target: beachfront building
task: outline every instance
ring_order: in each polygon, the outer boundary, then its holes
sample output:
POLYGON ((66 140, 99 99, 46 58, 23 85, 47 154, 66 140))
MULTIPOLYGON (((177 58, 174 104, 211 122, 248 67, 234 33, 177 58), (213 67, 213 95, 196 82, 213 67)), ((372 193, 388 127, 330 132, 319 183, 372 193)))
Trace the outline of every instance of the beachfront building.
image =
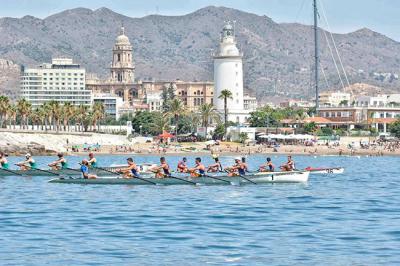
POLYGON ((243 78, 243 65, 242 61, 243 55, 239 50, 237 46, 234 27, 230 21, 223 28, 221 35, 218 51, 214 55, 214 93, 213 102, 216 108, 221 114, 224 113, 224 99, 219 98, 223 90, 230 90, 233 98, 227 99, 228 113, 228 120, 242 124, 246 123, 251 109, 245 110, 244 105, 243 78))
POLYGON ((98 94, 93 97, 93 99, 94 103, 98 102, 103 104, 105 111, 106 116, 112 118, 116 120, 118 120, 120 116, 120 109, 122 108, 123 104, 123 99, 120 97, 114 95, 106 94, 98 94))
POLYGON ((85 69, 78 64, 74 64, 72 59, 66 58, 54 58, 51 64, 45 63, 35 68, 22 68, 21 77, 21 95, 31 103, 33 108, 40 106, 47 102, 53 101, 64 102, 62 103, 68 102, 74 105, 83 105, 90 106, 92 103, 92 90, 85 88, 85 69))
POLYGON ((321 92, 319 95, 319 105, 322 106, 333 106, 346 105, 350 105, 351 103, 351 93, 341 92, 337 91, 339 92, 321 92))

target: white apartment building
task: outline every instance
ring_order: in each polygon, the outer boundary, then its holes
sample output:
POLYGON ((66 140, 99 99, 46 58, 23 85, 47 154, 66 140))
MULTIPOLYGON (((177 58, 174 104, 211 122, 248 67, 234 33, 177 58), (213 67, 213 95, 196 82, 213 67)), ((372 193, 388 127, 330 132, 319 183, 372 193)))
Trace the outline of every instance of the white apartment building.
POLYGON ((40 106, 47 102, 54 100, 63 103, 68 102, 74 105, 92 105, 92 91, 85 88, 85 69, 78 64, 73 63, 72 59, 64 58, 54 58, 51 64, 46 63, 41 65, 36 68, 31 68, 23 69, 21 76, 21 89, 22 97, 31 102, 33 108, 40 106))
POLYGON ((147 93, 145 97, 145 102, 148 106, 148 110, 151 112, 158 111, 160 111, 162 107, 163 101, 161 96, 162 92, 150 92, 152 93, 147 93))
POLYGON ((365 107, 371 106, 376 107, 382 107, 387 105, 388 103, 388 96, 386 95, 381 95, 377 96, 358 96, 360 97, 356 98, 355 103, 356 106, 365 107))
POLYGON ((123 104, 123 98, 114 95, 106 94, 97 94, 99 95, 94 95, 93 98, 94 103, 98 102, 102 103, 105 109, 105 112, 107 116, 113 118, 117 121, 120 117, 120 109, 122 108, 123 104))
POLYGON ((343 102, 347 102, 347 105, 351 104, 351 97, 350 93, 338 92, 321 92, 319 95, 319 102, 320 106, 330 106, 335 107, 333 106, 338 106, 343 102))
POLYGON ((245 110, 249 110, 251 112, 256 110, 258 106, 257 99, 256 97, 253 97, 248 94, 245 94, 243 99, 244 109, 245 110))

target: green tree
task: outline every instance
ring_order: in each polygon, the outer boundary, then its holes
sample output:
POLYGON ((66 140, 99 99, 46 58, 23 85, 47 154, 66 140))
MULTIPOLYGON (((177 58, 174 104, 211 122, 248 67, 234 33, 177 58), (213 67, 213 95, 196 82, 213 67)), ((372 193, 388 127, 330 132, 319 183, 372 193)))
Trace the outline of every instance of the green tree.
POLYGON ((316 124, 314 123, 316 122, 312 122, 304 124, 304 131, 307 133, 313 133, 317 128, 316 124))
POLYGON ((218 123, 213 133, 213 139, 219 139, 219 140, 223 138, 225 133, 225 129, 224 124, 218 123))
POLYGON ((31 109, 31 103, 29 103, 25 98, 21 99, 17 102, 17 110, 20 117, 21 117, 20 122, 20 127, 23 129, 27 128, 28 124, 28 117, 32 110, 31 109))
POLYGON ((219 123, 220 121, 220 116, 218 112, 212 104, 205 103, 199 107, 199 114, 201 121, 202 126, 205 127, 206 131, 206 135, 207 134, 210 123, 214 122, 219 123))
POLYGON ((11 104, 8 110, 7 114, 9 121, 10 130, 12 125, 14 130, 16 128, 17 118, 18 111, 17 110, 17 106, 13 104, 11 104))
POLYGON ((61 118, 63 111, 61 106, 59 102, 53 100, 49 102, 49 106, 52 119, 53 130, 59 131, 59 127, 61 118))
POLYGON ((239 142, 241 143, 245 143, 246 141, 247 139, 248 141, 248 134, 245 132, 241 132, 239 135, 239 142))
POLYGON ((75 110, 75 106, 74 106, 69 102, 65 102, 62 108, 62 115, 64 131, 70 130, 70 126, 71 120, 74 116, 76 112, 75 110))
POLYGON ((389 130, 391 134, 398 138, 400 138, 400 119, 398 119, 398 120, 389 125, 389 130))
POLYGON ((223 99, 224 101, 224 126, 225 130, 224 134, 226 138, 226 134, 228 119, 228 112, 227 103, 228 99, 232 99, 232 92, 230 90, 226 89, 224 91, 223 89, 218 97, 219 99, 223 99))
POLYGON ((169 113, 161 114, 163 113, 156 113, 154 120, 150 125, 151 134, 153 135, 157 135, 163 133, 163 131, 168 131, 169 129, 170 121, 170 117, 169 113))
POLYGON ((7 114, 8 110, 10 107, 10 101, 8 97, 6 96, 0 96, 0 128, 2 128, 4 123, 7 119, 7 114))
MULTIPOLYGON (((93 131, 96 131, 97 125, 97 124, 99 120, 104 118, 105 116, 105 108, 102 102, 96 102, 92 107, 92 121, 93 131)), ((100 129, 99 127, 97 130, 99 131, 100 129)))
POLYGON ((174 121, 175 127, 175 136, 179 135, 178 134, 178 125, 180 116, 185 114, 186 110, 186 109, 181 100, 180 100, 176 98, 174 99, 172 99, 169 103, 169 111, 167 112, 171 118, 172 116, 174 121))

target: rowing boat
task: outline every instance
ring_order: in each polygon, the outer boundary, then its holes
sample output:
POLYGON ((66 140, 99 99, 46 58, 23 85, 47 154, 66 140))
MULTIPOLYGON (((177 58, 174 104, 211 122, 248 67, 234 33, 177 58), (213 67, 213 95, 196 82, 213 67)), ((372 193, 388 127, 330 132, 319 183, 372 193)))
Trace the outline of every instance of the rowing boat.
POLYGON ((309 177, 310 171, 293 171, 291 172, 282 172, 260 173, 253 173, 245 176, 246 179, 239 176, 230 177, 225 175, 215 175, 218 179, 206 176, 193 178, 189 177, 181 177, 177 178, 171 177, 161 178, 145 177, 141 179, 135 178, 126 179, 128 178, 102 177, 94 179, 72 178, 56 178, 49 181, 51 183, 78 184, 105 184, 110 185, 114 184, 125 185, 148 185, 152 183, 159 185, 185 185, 190 184, 211 185, 238 184, 250 184, 251 182, 247 180, 248 179, 257 184, 272 183, 296 183, 307 182, 309 177))
POLYGON ((313 168, 309 167, 305 169, 305 171, 309 171, 312 174, 343 174, 344 172, 344 168, 340 167, 336 168, 313 168))
MULTIPOLYGON (((80 169, 62 169, 58 170, 44 169, 46 170, 41 169, 35 170, 36 169, 24 170, 8 170, 8 171, 0 169, 0 177, 15 176, 38 176, 42 177, 43 176, 52 176, 57 175, 68 176, 81 175, 80 169)), ((119 169, 127 167, 125 165, 121 166, 116 166, 97 168, 89 168, 89 173, 96 175, 100 177, 105 176, 111 175, 109 171, 115 172, 119 169)), ((144 172, 148 171, 149 167, 153 166, 153 164, 144 164, 140 165, 140 172, 144 172)))

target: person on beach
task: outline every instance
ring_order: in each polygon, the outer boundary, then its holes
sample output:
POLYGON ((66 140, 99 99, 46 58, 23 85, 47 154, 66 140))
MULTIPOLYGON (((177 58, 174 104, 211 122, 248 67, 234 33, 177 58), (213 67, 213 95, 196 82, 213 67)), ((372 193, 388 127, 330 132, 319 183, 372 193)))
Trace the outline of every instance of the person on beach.
POLYGON ((25 156, 25 161, 22 161, 18 163, 15 164, 20 167, 21 170, 25 171, 31 169, 36 169, 36 163, 34 159, 32 158, 31 154, 27 153, 25 156))
POLYGON ((222 172, 223 170, 223 168, 221 162, 220 162, 218 157, 214 157, 215 163, 208 166, 207 168, 207 172, 222 172))
POLYGON ((178 172, 183 173, 187 173, 188 169, 186 162, 187 164, 187 158, 185 157, 184 156, 182 160, 178 162, 177 169, 178 172))
POLYGON ((8 169, 9 167, 8 161, 6 157, 9 155, 2 153, 4 152, 0 152, 0 168, 4 169, 8 169))
POLYGON ((238 158, 235 158, 235 164, 232 166, 225 169, 228 173, 228 176, 232 176, 245 175, 246 171, 245 172, 245 167, 242 163, 242 161, 240 157, 236 157, 238 158))
POLYGON ((153 167, 149 169, 151 171, 155 173, 155 177, 158 178, 162 178, 167 177, 171 175, 170 170, 170 168, 166 161, 165 157, 161 157, 160 160, 160 165, 158 166, 153 167))
POLYGON ((119 169, 118 168, 117 172, 123 173, 124 178, 127 178, 140 177, 139 173, 139 169, 137 165, 135 163, 132 158, 127 158, 127 162, 128 166, 127 168, 119 169))
POLYGON ((53 169, 54 170, 67 169, 68 167, 67 161, 64 157, 63 153, 59 153, 57 154, 58 158, 57 160, 47 165, 53 169))
POLYGON ((195 167, 188 170, 190 174, 191 177, 199 177, 204 175, 205 173, 206 168, 205 167, 201 162, 201 158, 199 157, 198 156, 195 160, 195 167))
POLYGON ((288 160, 286 164, 283 165, 279 168, 283 171, 293 171, 297 168, 295 168, 295 163, 290 155, 287 157, 287 161, 288 160))
POLYGON ((93 153, 91 151, 88 155, 89 157, 88 164, 89 162, 89 167, 93 168, 97 167, 97 159, 95 158, 93 153))
POLYGON ((259 169, 260 172, 273 172, 275 168, 275 166, 274 166, 270 157, 268 157, 267 160, 267 162, 263 165, 260 166, 259 169))
POLYGON ((87 179, 93 179, 97 178, 97 176, 92 174, 89 174, 89 164, 88 160, 84 159, 83 159, 81 163, 81 165, 80 170, 82 174, 82 178, 87 179))

